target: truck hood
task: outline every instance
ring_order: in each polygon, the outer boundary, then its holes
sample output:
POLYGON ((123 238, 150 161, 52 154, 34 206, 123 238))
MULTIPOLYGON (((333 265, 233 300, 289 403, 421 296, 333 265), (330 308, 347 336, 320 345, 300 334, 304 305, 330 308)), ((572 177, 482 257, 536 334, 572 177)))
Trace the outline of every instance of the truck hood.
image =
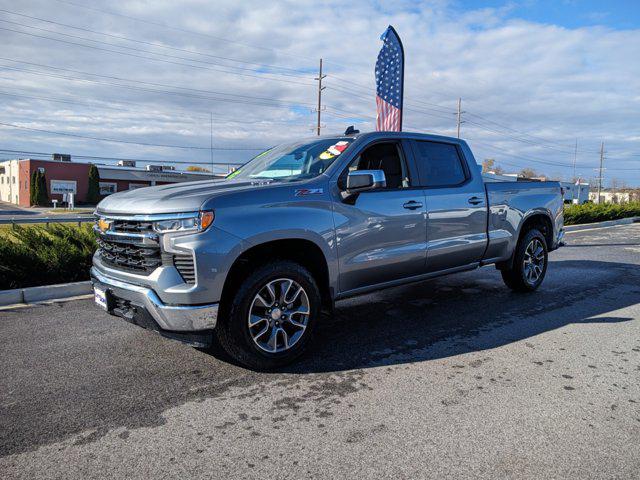
POLYGON ((268 187, 272 181, 267 179, 259 181, 233 180, 226 180, 222 179, 179 183, 143 188, 116 193, 109 196, 100 202, 97 207, 98 213, 119 214, 153 214, 198 211, 204 202, 214 197, 234 192, 268 187))

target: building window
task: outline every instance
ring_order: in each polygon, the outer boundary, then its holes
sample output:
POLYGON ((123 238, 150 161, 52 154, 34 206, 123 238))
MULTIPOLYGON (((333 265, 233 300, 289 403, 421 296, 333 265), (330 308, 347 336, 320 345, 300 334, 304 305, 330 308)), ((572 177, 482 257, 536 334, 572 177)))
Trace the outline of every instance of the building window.
POLYGON ((99 191, 100 195, 109 195, 117 192, 117 183, 113 182, 99 182, 99 191))
POLYGON ((14 175, 13 177, 12 175, 12 184, 13 184, 17 183, 14 181, 16 180, 14 175))

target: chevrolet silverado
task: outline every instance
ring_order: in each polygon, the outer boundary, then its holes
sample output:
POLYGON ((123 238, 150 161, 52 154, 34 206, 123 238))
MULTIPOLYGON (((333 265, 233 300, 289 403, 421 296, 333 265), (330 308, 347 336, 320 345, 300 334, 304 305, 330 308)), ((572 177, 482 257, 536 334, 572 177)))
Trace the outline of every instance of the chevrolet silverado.
POLYGON ((130 322, 196 346, 206 346, 215 338, 236 362, 255 369, 275 368, 295 360, 308 346, 322 311, 331 312, 337 300, 371 291, 492 264, 499 269, 506 285, 515 291, 532 292, 542 284, 547 268, 549 252, 559 247, 563 236, 563 200, 558 182, 485 182, 467 142, 456 138, 405 132, 361 133, 352 130, 342 135, 306 139, 270 148, 224 179, 157 186, 112 194, 97 205, 95 230, 99 247, 94 257, 91 273, 96 303, 103 309, 130 322))

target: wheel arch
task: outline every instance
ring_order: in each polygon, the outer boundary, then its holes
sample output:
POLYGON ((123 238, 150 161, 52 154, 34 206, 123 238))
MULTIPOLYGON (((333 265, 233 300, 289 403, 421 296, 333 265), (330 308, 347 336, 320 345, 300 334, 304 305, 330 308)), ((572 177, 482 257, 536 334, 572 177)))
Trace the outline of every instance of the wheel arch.
POLYGON ((547 249, 550 249, 553 242, 553 222, 550 212, 543 210, 536 210, 527 214, 521 221, 518 231, 517 239, 514 245, 513 251, 510 256, 509 260, 496 264, 496 267, 501 270, 508 269, 512 267, 515 256, 516 250, 520 241, 525 234, 533 228, 537 228, 541 232, 545 239, 547 245, 547 249))
POLYGON ((550 249, 553 243, 553 221, 550 213, 546 211, 534 211, 525 217, 521 223, 518 235, 518 241, 530 230, 533 228, 537 228, 543 235, 547 244, 547 248, 550 249))
POLYGON ((306 238, 280 238, 252 244, 250 248, 243 251, 233 262, 225 279, 221 297, 221 306, 223 310, 245 277, 258 266, 276 260, 290 260, 298 263, 308 269, 315 279, 321 294, 322 306, 331 309, 333 305, 334 290, 332 286, 332 280, 329 263, 325 253, 319 245, 313 241, 306 238))

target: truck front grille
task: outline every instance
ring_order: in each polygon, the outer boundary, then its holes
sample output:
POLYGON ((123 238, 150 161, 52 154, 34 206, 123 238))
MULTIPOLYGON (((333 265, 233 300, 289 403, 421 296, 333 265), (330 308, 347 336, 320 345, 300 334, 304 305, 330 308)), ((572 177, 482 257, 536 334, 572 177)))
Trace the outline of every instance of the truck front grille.
POLYGON ((175 267, 179 272, 186 284, 195 284, 195 268, 192 254, 173 254, 173 263, 175 267))
POLYGON ((145 245, 114 241, 113 239, 107 240, 100 237, 96 240, 99 246, 100 257, 105 264, 113 268, 128 271, 134 273, 149 274, 155 270, 161 264, 160 245, 145 245))
POLYGON ((116 232, 129 233, 136 234, 153 233, 153 223, 149 221, 120 220, 119 220, 113 220, 112 230, 116 232))
POLYGON ((94 228, 97 238, 99 256, 102 263, 111 268, 141 275, 148 275, 161 266, 174 266, 186 284, 196 284, 195 266, 193 255, 189 253, 182 253, 164 252, 161 248, 161 237, 154 229, 154 222, 174 218, 171 214, 150 215, 112 216, 99 214, 99 219, 94 228))
POLYGON ((108 228, 101 230, 99 222, 94 229, 96 233, 99 254, 102 261, 108 267, 136 274, 148 275, 161 265, 161 252, 158 235, 153 230, 153 223, 144 219, 115 218, 108 223, 108 228))

